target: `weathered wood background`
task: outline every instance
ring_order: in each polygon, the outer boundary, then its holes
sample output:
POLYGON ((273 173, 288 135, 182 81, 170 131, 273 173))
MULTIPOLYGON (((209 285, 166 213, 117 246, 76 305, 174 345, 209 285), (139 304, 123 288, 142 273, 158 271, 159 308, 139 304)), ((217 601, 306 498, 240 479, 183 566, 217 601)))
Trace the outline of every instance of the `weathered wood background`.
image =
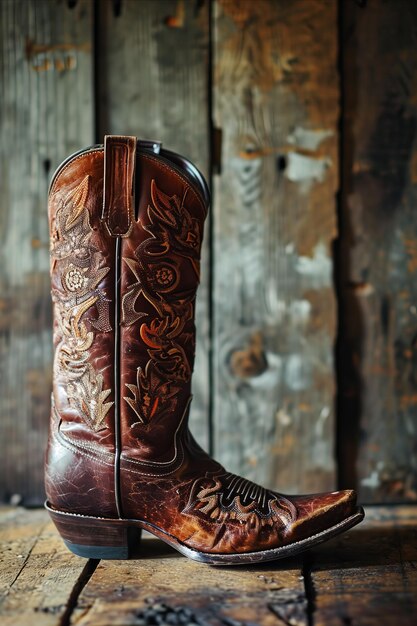
POLYGON ((191 158, 210 179, 214 202, 206 232, 197 319, 198 345, 191 424, 198 439, 232 470, 285 491, 315 491, 336 486, 357 486, 366 502, 417 500, 417 172, 417 7, 413 0, 152 0, 2 0, 0 7, 0 290, 0 499, 35 504, 43 500, 42 469, 48 422, 51 375, 51 344, 46 207, 48 182, 55 167, 70 153, 102 139, 103 133, 124 133, 162 140, 166 146, 191 158))

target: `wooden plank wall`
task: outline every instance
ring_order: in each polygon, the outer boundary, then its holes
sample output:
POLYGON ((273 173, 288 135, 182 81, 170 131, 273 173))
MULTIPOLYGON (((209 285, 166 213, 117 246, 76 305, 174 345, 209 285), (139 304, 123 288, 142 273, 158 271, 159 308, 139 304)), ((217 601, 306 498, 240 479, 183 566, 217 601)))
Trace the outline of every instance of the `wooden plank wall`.
POLYGON ((214 255, 215 288, 214 297, 215 348, 215 438, 218 454, 232 469, 277 488, 304 491, 331 488, 334 483, 333 439, 334 419, 333 349, 336 313, 332 279, 331 243, 336 233, 338 82, 336 60, 337 36, 337 5, 319 0, 236 1, 222 0, 215 5, 215 73, 214 78, 215 124, 222 129, 223 144, 221 176, 215 176, 214 255))
POLYGON ((66 3, 47 0, 5 0, 0 3, 1 52, 0 143, 0 437, 1 478, 0 499, 23 498, 26 503, 39 503, 43 496, 43 459, 47 430, 51 388, 51 323, 49 285, 49 246, 46 207, 49 178, 55 168, 66 155, 93 141, 92 42, 92 3, 88 0, 80 0, 72 10, 66 3))
POLYGON ((192 159, 212 180, 214 201, 206 234, 198 309, 198 348, 191 427, 205 448, 211 443, 218 458, 231 469, 284 491, 315 491, 341 485, 359 486, 366 501, 416 500, 416 380, 415 373, 416 293, 414 283, 417 233, 413 214, 416 174, 415 142, 417 77, 414 56, 417 16, 413 0, 362 1, 348 0, 98 0, 3 0, 0 4, 1 43, 0 158, 0 358, 0 499, 39 503, 43 498, 42 465, 49 410, 51 354, 46 207, 47 182, 55 166, 73 151, 100 140, 104 133, 130 133, 157 139, 192 159))
POLYGON ((341 327, 339 347, 339 434, 340 472, 342 485, 358 483, 362 499, 369 502, 413 500, 417 498, 417 226, 417 3, 406 0, 401 2, 370 0, 363 6, 353 2, 342 3, 343 102, 343 162, 340 219, 339 281, 341 309, 341 327))

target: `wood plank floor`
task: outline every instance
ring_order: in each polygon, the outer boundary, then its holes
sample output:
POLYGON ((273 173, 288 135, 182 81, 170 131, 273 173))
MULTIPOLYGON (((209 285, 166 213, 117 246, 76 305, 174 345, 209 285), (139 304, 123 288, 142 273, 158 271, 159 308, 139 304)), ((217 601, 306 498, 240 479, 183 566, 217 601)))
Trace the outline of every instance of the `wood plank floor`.
POLYGON ((106 626, 143 626, 177 624, 192 626, 357 626, 391 625, 414 626, 417 622, 417 506, 368 508, 365 522, 349 532, 299 557, 260 566, 218 568, 191 562, 154 538, 148 537, 142 541, 137 561, 85 561, 67 551, 44 511, 5 507, 0 510, 0 624, 18 626, 106 626))

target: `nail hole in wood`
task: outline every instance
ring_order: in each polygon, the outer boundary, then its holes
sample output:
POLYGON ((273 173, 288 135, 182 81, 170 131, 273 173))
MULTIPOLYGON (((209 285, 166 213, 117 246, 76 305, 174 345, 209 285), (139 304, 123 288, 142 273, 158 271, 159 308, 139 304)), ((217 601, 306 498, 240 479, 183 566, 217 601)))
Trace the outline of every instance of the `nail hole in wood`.
POLYGON ((285 170, 287 166, 287 159, 285 155, 279 155, 277 158, 277 170, 281 172, 285 170))
POLYGON ((122 0, 113 0, 113 13, 116 18, 121 16, 122 8, 122 0))
POLYGON ((46 175, 48 175, 51 167, 51 160, 48 158, 43 160, 43 166, 45 174, 46 175))

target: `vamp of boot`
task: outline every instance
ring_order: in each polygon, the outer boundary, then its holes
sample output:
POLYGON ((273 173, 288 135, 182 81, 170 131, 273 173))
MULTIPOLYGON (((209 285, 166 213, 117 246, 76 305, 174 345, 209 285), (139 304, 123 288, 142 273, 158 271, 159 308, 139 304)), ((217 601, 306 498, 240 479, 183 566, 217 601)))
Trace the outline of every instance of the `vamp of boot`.
POLYGON ((66 160, 56 172, 49 195, 52 295, 54 315, 54 373, 51 418, 46 463, 47 508, 67 546, 75 553, 88 558, 127 558, 140 553, 139 539, 142 528, 149 531, 187 556, 207 563, 234 564, 264 561, 292 555, 355 525, 364 517, 353 491, 339 491, 303 496, 284 496, 230 473, 207 455, 192 438, 188 425, 195 346, 194 309, 200 269, 200 251, 209 196, 204 179, 195 167, 182 157, 130 137, 107 136, 104 145, 88 149, 66 160))

